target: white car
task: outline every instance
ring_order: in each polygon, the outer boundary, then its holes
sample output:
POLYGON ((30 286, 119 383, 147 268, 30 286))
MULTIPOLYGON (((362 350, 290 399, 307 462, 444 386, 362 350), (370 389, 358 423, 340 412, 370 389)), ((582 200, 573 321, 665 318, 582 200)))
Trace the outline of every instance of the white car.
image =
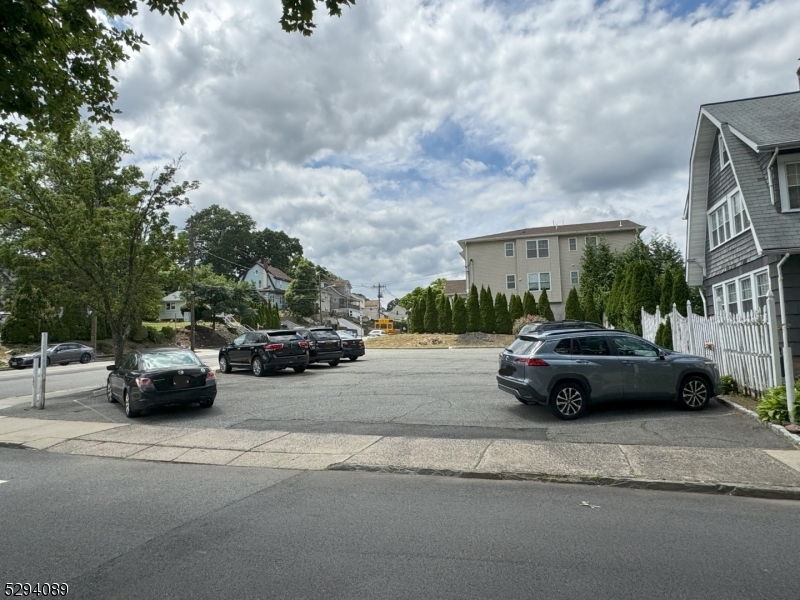
POLYGON ((380 330, 375 329, 377 330, 371 330, 368 335, 368 337, 378 337, 387 336, 387 332, 380 330))

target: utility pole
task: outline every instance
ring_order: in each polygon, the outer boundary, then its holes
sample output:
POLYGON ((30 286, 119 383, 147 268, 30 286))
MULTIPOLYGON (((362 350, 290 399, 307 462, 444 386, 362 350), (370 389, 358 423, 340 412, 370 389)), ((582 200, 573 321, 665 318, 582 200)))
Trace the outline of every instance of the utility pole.
POLYGON ((195 304, 194 277, 195 255, 194 230, 192 221, 190 219, 189 226, 189 239, 190 261, 190 347, 193 352, 195 349, 195 304))
POLYGON ((372 286, 373 288, 377 287, 378 292, 377 297, 378 306, 377 307, 377 317, 379 320, 382 316, 381 311, 381 300, 382 296, 381 289, 382 287, 386 287, 381 285, 383 284, 378 283, 377 286, 372 286))
POLYGON ((318 273, 318 284, 319 290, 318 288, 319 308, 319 319, 321 325, 323 323, 322 308, 322 290, 323 288, 321 280, 321 274, 318 273))

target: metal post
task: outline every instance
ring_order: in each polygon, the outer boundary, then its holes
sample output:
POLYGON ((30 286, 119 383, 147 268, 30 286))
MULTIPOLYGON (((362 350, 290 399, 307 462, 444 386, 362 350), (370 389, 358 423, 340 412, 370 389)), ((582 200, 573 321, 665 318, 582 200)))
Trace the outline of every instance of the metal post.
POLYGON ((190 219, 189 226, 190 262, 189 266, 190 270, 190 347, 193 352, 195 349, 195 302, 194 277, 195 255, 194 232, 193 223, 190 219))
POLYGON ((38 408, 38 399, 39 383, 38 379, 39 373, 39 357, 34 357, 33 362, 33 366, 32 393, 32 401, 31 408, 38 408))
POLYGON ((784 286, 782 270, 783 264, 788 260, 791 255, 787 253, 777 264, 781 318, 784 369, 787 404, 790 422, 795 423, 794 409, 795 405, 795 394, 792 350, 788 341, 788 326, 784 293, 784 286))
POLYGON ((773 379, 773 386, 779 386, 783 385, 783 377, 781 371, 781 364, 780 351, 776 310, 774 295, 771 289, 768 291, 766 305, 767 315, 770 331, 770 339, 773 379))
POLYGON ((45 409, 46 383, 47 359, 48 336, 48 332, 43 332, 41 335, 40 369, 38 409, 45 409))

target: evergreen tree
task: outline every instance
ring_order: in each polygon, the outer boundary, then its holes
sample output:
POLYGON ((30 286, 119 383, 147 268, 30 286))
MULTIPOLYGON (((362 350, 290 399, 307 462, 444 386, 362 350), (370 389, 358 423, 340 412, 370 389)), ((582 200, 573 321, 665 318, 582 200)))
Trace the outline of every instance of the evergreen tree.
POLYGON ((655 343, 660 346, 667 349, 673 349, 672 344, 672 331, 669 317, 667 317, 664 323, 658 327, 655 338, 655 343))
POLYGON ((439 325, 438 329, 440 333, 452 333, 452 324, 453 320, 452 307, 449 298, 443 294, 439 294, 439 304, 438 311, 439 325))
POLYGON ((436 297, 432 289, 429 287, 426 292, 426 309, 424 319, 424 333, 437 333, 439 325, 438 314, 436 303, 436 297))
POLYGON ((424 323, 427 306, 426 305, 426 299, 425 295, 423 295, 417 299, 417 307, 414 313, 414 333, 425 333, 425 328, 424 323))
POLYGON ((596 246, 585 246, 581 261, 580 277, 582 301, 586 305, 586 297, 590 295, 593 297, 593 302, 599 314, 606 310, 606 306, 615 278, 615 271, 616 259, 608 242, 604 237, 599 237, 596 246))
POLYGON ((512 323, 509 312, 508 303, 505 294, 498 292, 496 296, 494 304, 495 320, 495 332, 503 334, 511 334, 512 323))
POLYGON ((523 309, 523 316, 533 315, 537 315, 539 314, 537 305, 534 296, 529 290, 524 293, 522 301, 523 309))
POLYGON ((554 321, 555 319, 553 311, 552 311, 546 290, 542 290, 539 300, 537 309, 539 314, 540 315, 549 321, 554 321))
POLYGON ((686 316, 686 304, 690 297, 690 291, 684 276, 676 274, 674 278, 671 297, 671 305, 673 303, 677 305, 677 309, 681 315, 686 316))
POLYGON ((515 294, 512 294, 509 301, 509 315, 512 323, 524 315, 523 305, 521 300, 519 296, 515 294))
POLYGON ((464 300, 461 296, 455 295, 453 302, 453 309, 452 307, 453 319, 452 328, 454 333, 459 334, 465 333, 467 330, 467 308, 464 300))
POLYGON ((481 331, 485 333, 494 333, 495 329, 495 325, 494 302, 492 297, 490 288, 485 290, 482 288, 481 310, 481 331))
POLYGON ((3 341, 9 343, 33 343, 38 341, 42 332, 47 330, 47 324, 57 317, 56 310, 51 306, 42 290, 28 283, 24 283, 17 289, 11 304, 11 314, 6 320, 1 330, 3 341))
POLYGON ((591 293, 584 297, 583 311, 584 315, 584 320, 593 323, 601 324, 601 318, 594 302, 594 297, 591 293))
POLYGON ((478 292, 474 283, 471 287, 466 305, 467 315, 467 332, 477 332, 481 331, 481 318, 480 305, 478 292))
POLYGON ((565 305, 565 319, 578 320, 580 321, 584 320, 584 314, 580 302, 577 290, 573 287, 570 291, 565 305))
POLYGON ((274 305, 272 310, 273 314, 273 327, 277 329, 281 327, 281 318, 279 309, 277 305, 274 305))
POLYGON ((662 316, 670 313, 672 305, 671 301, 672 297, 674 283, 672 269, 666 269, 663 274, 659 306, 662 316))
POLYGON ((605 311, 605 315, 611 325, 617 328, 623 328, 625 299, 628 287, 630 271, 620 264, 616 269, 612 287, 606 303, 605 311))
POLYGON ((629 274, 629 282, 624 301, 624 312, 628 323, 633 326, 633 334, 642 335, 641 318, 642 307, 647 313, 654 313, 658 301, 656 289, 654 268, 650 261, 638 261, 628 265, 629 274))

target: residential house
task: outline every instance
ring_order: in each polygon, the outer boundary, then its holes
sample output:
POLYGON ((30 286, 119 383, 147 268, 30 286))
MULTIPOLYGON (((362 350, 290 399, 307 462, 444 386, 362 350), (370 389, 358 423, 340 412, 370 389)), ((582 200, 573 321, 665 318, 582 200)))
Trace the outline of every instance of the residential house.
MULTIPOLYGON (((364 319, 375 321, 378 317, 379 311, 379 300, 366 300, 365 305, 363 311, 363 315, 364 319)), ((380 311, 382 316, 383 310, 380 311)))
POLYGON ((382 317, 390 319, 396 321, 406 321, 407 311, 403 306, 396 305, 390 309, 387 306, 382 312, 382 317))
POLYGON ((334 315, 360 319, 362 315, 362 300, 352 294, 352 287, 349 281, 345 280, 325 281, 322 290, 322 308, 323 312, 328 312, 334 315))
POLYGON ((254 284, 258 292, 264 300, 278 306, 281 310, 285 308, 285 301, 284 296, 287 288, 292 279, 284 272, 271 264, 269 260, 265 258, 260 261, 250 268, 243 278, 243 280, 254 284))
POLYGON ((596 245, 601 238, 605 239, 613 251, 620 251, 634 241, 646 227, 628 220, 616 220, 602 222, 548 226, 522 229, 462 240, 458 242, 462 249, 460 253, 465 263, 467 275, 465 291, 475 284, 479 291, 481 287, 491 287, 492 293, 503 292, 508 298, 513 294, 521 295, 529 289, 538 302, 542 290, 546 290, 555 318, 564 319, 564 306, 569 290, 580 285, 581 259, 586 245, 596 245))
POLYGON ((763 307, 769 291, 779 300, 778 262, 786 259, 782 267, 789 339, 795 355, 800 354, 800 213, 800 91, 704 105, 700 107, 691 154, 689 188, 684 215, 687 222, 686 275, 688 285, 704 287, 707 315, 720 311, 740 313, 763 307))
POLYGON ((161 305, 161 310, 158 319, 160 321, 188 321, 191 317, 189 312, 182 312, 181 308, 188 303, 183 298, 183 292, 177 291, 162 298, 161 305))
POLYGON ((467 299, 469 290, 467 289, 466 280, 462 279, 458 280, 446 280, 443 292, 445 296, 452 301, 457 296, 467 299))

